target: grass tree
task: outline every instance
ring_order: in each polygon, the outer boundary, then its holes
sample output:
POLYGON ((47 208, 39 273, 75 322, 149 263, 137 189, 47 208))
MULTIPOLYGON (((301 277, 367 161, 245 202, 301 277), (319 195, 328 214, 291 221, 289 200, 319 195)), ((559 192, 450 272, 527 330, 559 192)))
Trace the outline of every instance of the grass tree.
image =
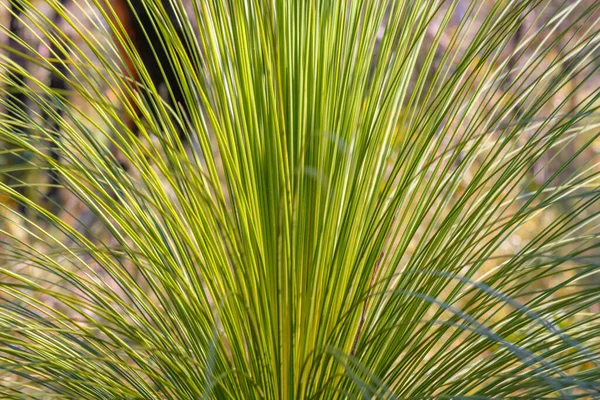
MULTIPOLYGON (((594 309, 600 301, 600 290, 592 278, 598 270, 599 164, 595 148, 599 131, 600 2, 578 0, 469 1, 315 0, 194 0, 178 10, 188 35, 177 36, 161 5, 147 1, 162 42, 185 93, 185 104, 168 106, 169 88, 154 88, 128 37, 116 40, 132 56, 143 82, 137 88, 127 79, 108 31, 119 32, 110 7, 95 0, 76 1, 68 9, 55 0, 27 3, 28 42, 7 32, 26 52, 29 67, 12 61, 17 48, 4 48, 2 77, 24 73, 30 84, 20 89, 32 105, 30 111, 0 120, 0 137, 6 152, 32 154, 27 163, 0 167, 6 178, 20 168, 29 170, 28 180, 4 180, 0 192, 26 207, 24 215, 4 205, 0 230, 0 392, 3 398, 143 399, 550 398, 594 398, 600 394, 600 323, 594 309), (44 204, 50 170, 64 187, 58 211, 44 204), (137 136, 122 121, 133 112, 131 98, 141 106, 137 136), (68 91, 48 85, 43 70, 67 82, 68 91), (83 231, 76 219, 93 214, 95 223, 83 231), (112 146, 127 159, 127 172, 109 150, 112 146), (62 17, 64 25, 58 28, 48 9, 62 17), (27 128, 28 136, 15 134, 14 124, 27 128), (191 144, 182 146, 181 131, 191 144)), ((0 96, 2 107, 10 96, 0 96)))

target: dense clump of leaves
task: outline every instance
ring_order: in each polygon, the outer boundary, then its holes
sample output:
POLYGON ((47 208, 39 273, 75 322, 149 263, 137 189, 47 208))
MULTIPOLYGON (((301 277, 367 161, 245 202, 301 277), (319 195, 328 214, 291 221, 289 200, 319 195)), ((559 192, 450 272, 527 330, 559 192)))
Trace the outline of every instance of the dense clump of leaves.
MULTIPOLYGON (((0 133, 6 152, 31 155, 23 166, 2 166, 2 175, 13 176, 17 168, 37 171, 29 181, 3 183, 0 192, 26 206, 25 217, 5 208, 0 260, 0 393, 8 398, 165 399, 495 398, 592 397, 600 392, 600 323, 590 310, 600 302, 600 290, 590 279, 598 269, 598 164, 593 146, 598 135, 599 2, 575 1, 281 1, 192 1, 188 8, 176 7, 186 36, 177 35, 162 6, 147 1, 164 47, 185 91, 185 103, 171 108, 152 84, 127 36, 117 43, 131 53, 144 82, 137 87, 129 82, 106 30, 120 33, 110 6, 94 1, 75 4, 77 13, 49 0, 43 3, 63 17, 70 30, 59 29, 40 7, 28 7, 29 28, 52 54, 44 58, 30 45, 29 62, 64 79, 71 92, 53 90, 32 72, 4 56, 4 70, 25 74, 30 84, 17 89, 52 122, 53 129, 35 111, 2 121, 0 133), (18 187, 47 194, 44 177, 48 168, 57 175, 71 204, 76 200, 96 219, 95 230, 83 232, 73 220, 82 217, 65 204, 56 213, 18 187), (142 106, 138 137, 123 124, 123 114, 132 113, 131 97, 142 106), (108 148, 116 147, 132 167, 126 173, 108 148), (181 144, 180 133, 189 139, 189 149, 181 144), (46 148, 62 154, 58 163, 46 148), (26 127, 27 136, 10 128, 26 127)), ((0 96, 5 108, 11 97, 0 96)))

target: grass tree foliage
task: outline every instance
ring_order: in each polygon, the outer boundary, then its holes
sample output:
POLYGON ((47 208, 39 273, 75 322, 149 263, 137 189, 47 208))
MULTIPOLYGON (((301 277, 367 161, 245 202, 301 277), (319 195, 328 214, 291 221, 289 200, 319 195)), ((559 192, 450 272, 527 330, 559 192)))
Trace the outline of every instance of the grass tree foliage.
POLYGON ((0 232, 0 392, 3 398, 117 399, 592 398, 600 395, 600 323, 593 311, 600 299, 591 277, 598 269, 598 161, 594 148, 599 131, 600 3, 591 1, 226 0, 194 0, 178 10, 188 34, 180 39, 158 2, 145 2, 153 14, 165 46, 185 93, 185 107, 171 108, 151 83, 126 36, 117 40, 133 56, 143 84, 135 87, 125 76, 109 31, 120 32, 110 6, 95 0, 77 1, 67 9, 55 0, 27 3, 28 42, 12 37, 27 49, 28 67, 10 61, 15 48, 4 48, 2 78, 24 72, 29 86, 18 88, 31 104, 30 112, 0 120, 0 137, 5 153, 30 155, 25 163, 0 167, 5 178, 27 168, 29 180, 4 180, 0 192, 26 207, 24 216, 4 204, 0 232), (22 193, 48 193, 48 170, 59 175, 65 200, 56 213, 40 198, 22 193), (138 137, 124 126, 124 115, 134 112, 128 98, 142 105, 138 137), (61 75, 70 91, 51 89, 39 70, 61 75), (95 215, 94 231, 83 233, 74 220, 86 213, 95 215), (108 149, 116 146, 132 167, 126 172, 108 149), (57 27, 49 9, 63 17, 65 26, 57 27), (191 148, 182 145, 178 133, 190 138, 191 148), (66 204, 83 203, 83 214, 66 204), (62 154, 56 163, 49 148, 62 154), (15 125, 27 130, 27 135, 16 133, 15 125), (54 49, 43 58, 40 49, 54 49))

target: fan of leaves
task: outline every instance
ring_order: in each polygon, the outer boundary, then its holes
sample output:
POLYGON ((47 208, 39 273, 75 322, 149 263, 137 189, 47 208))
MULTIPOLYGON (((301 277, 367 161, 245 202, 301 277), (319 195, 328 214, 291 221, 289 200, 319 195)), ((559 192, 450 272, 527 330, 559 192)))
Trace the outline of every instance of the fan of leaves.
POLYGON ((88 0, 66 7, 54 0, 32 6, 28 1, 22 22, 43 46, 33 46, 9 30, 2 75, 4 115, 0 127, 5 154, 30 161, 2 166, 0 193, 23 205, 23 212, 4 206, 0 261, 0 392, 7 398, 165 399, 508 398, 591 398, 600 395, 600 323, 592 310, 600 301, 600 290, 592 278, 598 271, 598 160, 594 148, 599 132, 600 3, 592 1, 544 1, 245 0, 174 2, 185 37, 178 36, 161 2, 143 2, 162 37, 162 45, 185 93, 185 104, 169 107, 169 88, 155 88, 127 36, 108 42, 109 32, 120 32, 110 4, 88 0), (68 201, 53 213, 33 193, 47 194, 47 171, 59 178, 65 199, 76 199, 96 220, 97 230, 80 233, 68 201), (123 72, 116 45, 130 53, 143 80, 137 88, 123 72), (56 89, 14 58, 16 54, 64 81, 69 91, 56 89), (145 110, 137 120, 140 136, 126 128, 123 115, 132 114, 131 97, 145 110), (116 148, 131 167, 126 172, 109 149, 116 148), (70 29, 68 35, 46 11, 51 8, 70 29), (31 106, 15 108, 15 92, 31 106), (15 74, 25 77, 28 85, 14 81, 15 74), (50 48, 49 58, 39 54, 40 48, 50 48), (26 169, 30 178, 14 178, 26 169))

